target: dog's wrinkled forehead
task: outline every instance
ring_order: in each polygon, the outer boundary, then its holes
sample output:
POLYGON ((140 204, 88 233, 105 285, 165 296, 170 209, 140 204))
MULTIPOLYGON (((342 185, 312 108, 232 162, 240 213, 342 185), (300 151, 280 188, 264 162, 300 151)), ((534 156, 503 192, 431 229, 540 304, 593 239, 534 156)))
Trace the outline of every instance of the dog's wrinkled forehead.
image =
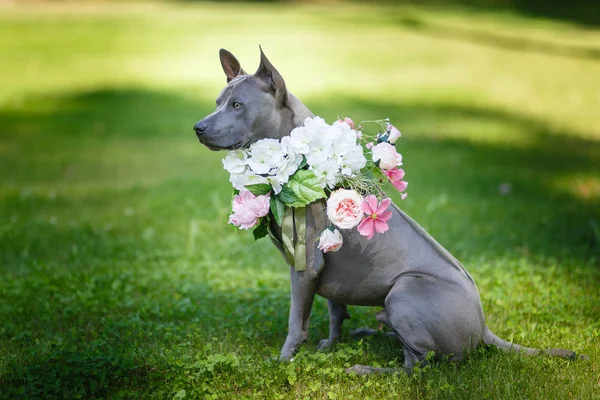
POLYGON ((236 98, 234 97, 241 95, 244 91, 244 84, 247 77, 245 76, 241 76, 235 78, 229 83, 227 85, 221 92, 218 96, 216 101, 217 105, 221 104, 225 102, 232 97, 236 98))
POLYGON ((236 77, 230 81, 220 93, 217 98, 216 102, 217 106, 221 105, 230 101, 235 101, 243 103, 245 98, 249 98, 252 94, 256 95, 256 91, 250 92, 254 89, 258 88, 263 92, 268 92, 268 88, 263 82, 253 78, 250 74, 236 77))

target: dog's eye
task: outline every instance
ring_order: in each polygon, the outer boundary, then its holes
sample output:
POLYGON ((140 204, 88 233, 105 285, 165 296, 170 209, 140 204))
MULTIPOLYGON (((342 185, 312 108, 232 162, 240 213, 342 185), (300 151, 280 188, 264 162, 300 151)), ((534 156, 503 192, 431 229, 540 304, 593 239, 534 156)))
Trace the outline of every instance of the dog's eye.
POLYGON ((232 106, 237 109, 238 109, 242 106, 241 103, 237 102, 233 102, 232 106))

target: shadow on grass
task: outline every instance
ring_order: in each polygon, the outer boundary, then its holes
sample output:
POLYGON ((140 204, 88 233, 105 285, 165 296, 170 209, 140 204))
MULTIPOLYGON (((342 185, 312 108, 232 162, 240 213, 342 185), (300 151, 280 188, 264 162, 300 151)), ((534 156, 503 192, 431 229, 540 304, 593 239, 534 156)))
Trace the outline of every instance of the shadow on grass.
POLYGON ((48 399, 75 398, 105 398, 118 394, 122 397, 126 393, 118 389, 126 387, 128 383, 137 380, 143 381, 149 372, 137 365, 134 358, 115 349, 114 343, 105 342, 100 344, 96 343, 85 350, 78 350, 73 342, 66 348, 55 348, 47 353, 41 352, 37 353, 33 347, 34 354, 26 354, 30 361, 20 364, 13 365, 11 373, 3 375, 0 379, 3 389, 3 398, 44 398, 48 399))
MULTIPOLYGON (((420 6, 439 7, 460 7, 488 13, 493 12, 511 12, 520 14, 527 17, 536 18, 544 18, 578 24, 583 26, 594 27, 600 26, 600 8, 594 1, 584 0, 575 0, 568 2, 553 0, 425 0, 418 3, 420 6)), ((381 4, 413 4, 413 1, 403 1, 375 0, 381 4)))
MULTIPOLYGON (((568 2, 553 0, 425 0, 418 2, 419 6, 436 7, 434 8, 462 7, 488 13, 496 11, 517 13, 527 17, 536 18, 544 18, 573 23, 591 27, 600 26, 600 7, 592 0, 573 0, 568 2)), ((227 0, 223 1, 209 0, 178 0, 182 2, 203 2, 208 3, 215 2, 280 4, 287 5, 290 0, 227 0)), ((373 0, 377 4, 406 5, 414 5, 415 1, 405 0, 373 0)))
MULTIPOLYGON (((438 39, 470 43, 487 47, 526 53, 535 53, 570 58, 576 58, 594 61, 600 60, 600 46, 588 45, 573 45, 530 37, 518 32, 512 33, 509 28, 497 29, 493 32, 475 28, 465 23, 461 24, 456 22, 445 23, 429 20, 417 7, 416 12, 411 9, 400 7, 386 9, 385 19, 390 25, 409 30, 417 34, 432 37, 438 39)), ((377 26, 381 24, 381 15, 377 14, 365 15, 362 23, 377 26)), ((320 17, 325 21, 331 19, 331 15, 315 12, 315 17, 320 17)), ((357 22, 351 17, 346 17, 342 16, 335 17, 344 19, 349 25, 357 22)), ((427 9, 427 5, 420 4, 422 8, 427 9)), ((476 14, 472 18, 477 19, 476 14)))
POLYGON ((399 16, 394 19, 395 24, 414 31, 418 33, 440 39, 464 41, 476 44, 503 49, 530 53, 534 52, 546 55, 551 55, 567 57, 574 57, 595 60, 600 60, 600 47, 572 46, 534 39, 521 36, 509 36, 502 34, 490 33, 459 26, 443 25, 431 22, 413 15, 399 16))
MULTIPOLYGON (((307 103, 314 112, 332 121, 341 109, 346 115, 365 119, 389 116, 406 134, 399 143, 410 184, 410 198, 401 205, 452 252, 460 257, 491 256, 513 251, 542 256, 588 259, 598 252, 599 244, 593 228, 600 216, 597 182, 600 171, 600 142, 578 138, 568 132, 558 131, 540 121, 503 111, 452 104, 415 105, 377 102, 340 95, 335 97, 315 99, 307 103), (525 137, 522 144, 486 139, 488 134, 519 132, 525 137), (461 138, 461 132, 475 132, 473 140, 461 138)), ((108 154, 93 161, 78 159, 77 154, 92 147, 102 152, 104 143, 139 142, 139 152, 149 151, 153 139, 165 139, 198 147, 198 155, 206 154, 206 168, 220 169, 220 154, 209 152, 197 143, 191 126, 214 107, 208 102, 198 104, 173 94, 136 89, 107 89, 66 96, 30 100, 24 109, 0 111, 0 121, 4 134, 0 138, 7 149, 0 162, 3 182, 26 182, 38 173, 45 181, 68 179, 64 172, 70 168, 95 170, 97 163, 126 162, 125 155, 108 154), (55 104, 49 112, 38 105, 49 103, 55 104)), ((20 211, 25 217, 45 208, 43 204, 23 202, 17 192, 0 202, 6 216, 20 211)), ((179 154, 165 153, 166 165, 175 166, 182 161, 179 154)), ((112 198, 99 194, 94 204, 110 203, 112 198)), ((214 185, 212 174, 199 174, 198 180, 211 179, 210 185, 214 185)), ((221 189, 225 190, 229 183, 223 181, 221 189)), ((152 165, 148 164, 148 173, 152 173, 152 165)))

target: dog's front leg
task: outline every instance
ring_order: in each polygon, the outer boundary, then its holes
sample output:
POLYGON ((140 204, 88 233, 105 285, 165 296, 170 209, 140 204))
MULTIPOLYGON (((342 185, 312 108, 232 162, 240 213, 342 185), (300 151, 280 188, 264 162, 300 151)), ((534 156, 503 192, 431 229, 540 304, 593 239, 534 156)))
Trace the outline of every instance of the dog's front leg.
POLYGON ((316 290, 317 272, 308 266, 306 271, 296 271, 292 266, 290 271, 291 285, 291 304, 288 325, 288 334, 284 345, 281 351, 280 359, 284 361, 289 361, 293 356, 300 344, 307 340, 310 314, 316 290))
POLYGON ((307 339, 310 314, 316 290, 318 277, 323 268, 325 263, 322 251, 318 249, 318 238, 327 223, 325 215, 325 205, 321 202, 314 202, 306 207, 306 271, 296 271, 292 265, 290 269, 291 293, 291 302, 288 325, 288 334, 279 358, 286 361, 292 358, 299 345, 307 339))

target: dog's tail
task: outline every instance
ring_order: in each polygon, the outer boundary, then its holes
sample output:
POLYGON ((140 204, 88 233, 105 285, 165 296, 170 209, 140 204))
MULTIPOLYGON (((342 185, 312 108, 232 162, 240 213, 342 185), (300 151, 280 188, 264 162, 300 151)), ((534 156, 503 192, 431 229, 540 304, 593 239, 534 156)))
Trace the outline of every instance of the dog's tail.
POLYGON ((486 327, 483 338, 483 342, 488 345, 494 345, 498 348, 506 352, 516 352, 528 355, 535 355, 546 354, 567 359, 588 359, 588 357, 583 355, 578 355, 574 352, 570 350, 554 348, 551 348, 543 350, 522 346, 518 344, 508 342, 498 337, 486 327))

